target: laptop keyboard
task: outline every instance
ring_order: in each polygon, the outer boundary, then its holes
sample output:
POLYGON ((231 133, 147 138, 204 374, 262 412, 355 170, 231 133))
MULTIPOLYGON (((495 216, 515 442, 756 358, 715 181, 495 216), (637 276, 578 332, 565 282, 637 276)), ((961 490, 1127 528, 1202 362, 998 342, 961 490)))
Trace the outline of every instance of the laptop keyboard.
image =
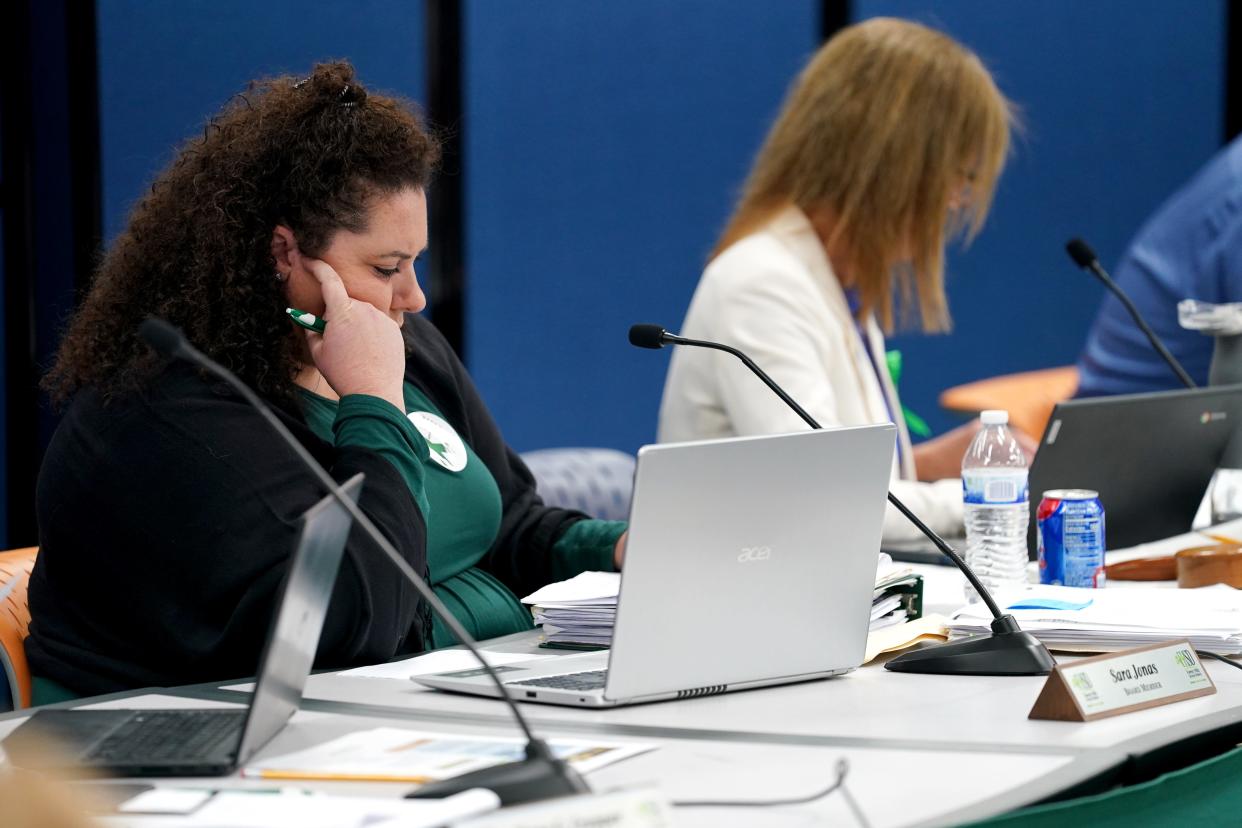
POLYGON ((239 740, 240 730, 245 720, 246 710, 230 711, 211 710, 197 711, 178 710, 174 711, 153 711, 136 714, 110 734, 90 752, 89 758, 105 762, 117 762, 131 764, 175 759, 191 761, 216 755, 217 750, 226 739, 239 740))
POLYGON ((562 690, 579 691, 601 690, 605 687, 607 670, 596 670, 569 674, 549 676, 519 681, 506 682, 506 685, 539 687, 562 690))

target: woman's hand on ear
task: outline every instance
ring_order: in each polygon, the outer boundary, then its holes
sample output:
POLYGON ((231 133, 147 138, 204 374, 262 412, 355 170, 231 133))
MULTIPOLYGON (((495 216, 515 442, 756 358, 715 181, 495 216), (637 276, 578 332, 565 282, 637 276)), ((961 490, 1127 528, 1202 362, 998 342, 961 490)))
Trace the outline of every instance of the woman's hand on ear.
POLYGON ((306 331, 308 347, 315 366, 338 395, 363 394, 383 398, 404 412, 403 385, 405 366, 405 347, 399 324, 370 303, 351 299, 336 271, 324 261, 301 255, 301 264, 319 282, 325 304, 323 334, 306 331))

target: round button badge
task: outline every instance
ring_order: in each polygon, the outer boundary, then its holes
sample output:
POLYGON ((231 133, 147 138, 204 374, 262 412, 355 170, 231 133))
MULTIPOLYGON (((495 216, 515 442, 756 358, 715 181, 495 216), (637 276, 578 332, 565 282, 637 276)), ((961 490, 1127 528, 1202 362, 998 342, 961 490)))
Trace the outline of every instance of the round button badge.
POLYGON ((443 468, 452 472, 458 472, 465 468, 468 457, 464 443, 460 437, 447 422, 435 414, 424 411, 416 411, 408 414, 408 418, 428 443, 431 459, 443 468))

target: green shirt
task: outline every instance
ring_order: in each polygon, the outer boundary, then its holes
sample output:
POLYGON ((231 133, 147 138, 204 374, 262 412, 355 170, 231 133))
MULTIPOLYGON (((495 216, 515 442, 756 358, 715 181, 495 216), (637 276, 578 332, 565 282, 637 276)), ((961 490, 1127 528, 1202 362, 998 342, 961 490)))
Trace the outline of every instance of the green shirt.
MULTIPOLYGON (((488 468, 443 418, 439 409, 419 390, 407 382, 402 389, 408 417, 400 417, 392 405, 373 397, 350 395, 337 402, 302 391, 307 424, 319 437, 338 446, 346 445, 369 448, 386 457, 402 473, 426 520, 428 567, 433 589, 454 615, 476 639, 485 639, 532 628, 530 613, 504 584, 478 566, 496 539, 501 521, 502 506, 499 490, 488 468)), ((622 522, 585 520, 572 524, 553 546, 553 575, 565 579, 585 570, 613 570, 613 547, 626 525, 622 522)), ((435 648, 457 643, 437 617, 432 628, 435 648)))

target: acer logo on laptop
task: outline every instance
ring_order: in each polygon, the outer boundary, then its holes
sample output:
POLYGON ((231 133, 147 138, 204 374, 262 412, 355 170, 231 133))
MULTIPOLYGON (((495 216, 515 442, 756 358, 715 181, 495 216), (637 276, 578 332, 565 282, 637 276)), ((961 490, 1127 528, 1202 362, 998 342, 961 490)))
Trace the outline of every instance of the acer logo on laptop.
POLYGON ((757 562, 766 561, 771 558, 772 551, 770 547, 766 546, 756 546, 754 547, 743 547, 741 552, 737 558, 739 563, 757 562))

